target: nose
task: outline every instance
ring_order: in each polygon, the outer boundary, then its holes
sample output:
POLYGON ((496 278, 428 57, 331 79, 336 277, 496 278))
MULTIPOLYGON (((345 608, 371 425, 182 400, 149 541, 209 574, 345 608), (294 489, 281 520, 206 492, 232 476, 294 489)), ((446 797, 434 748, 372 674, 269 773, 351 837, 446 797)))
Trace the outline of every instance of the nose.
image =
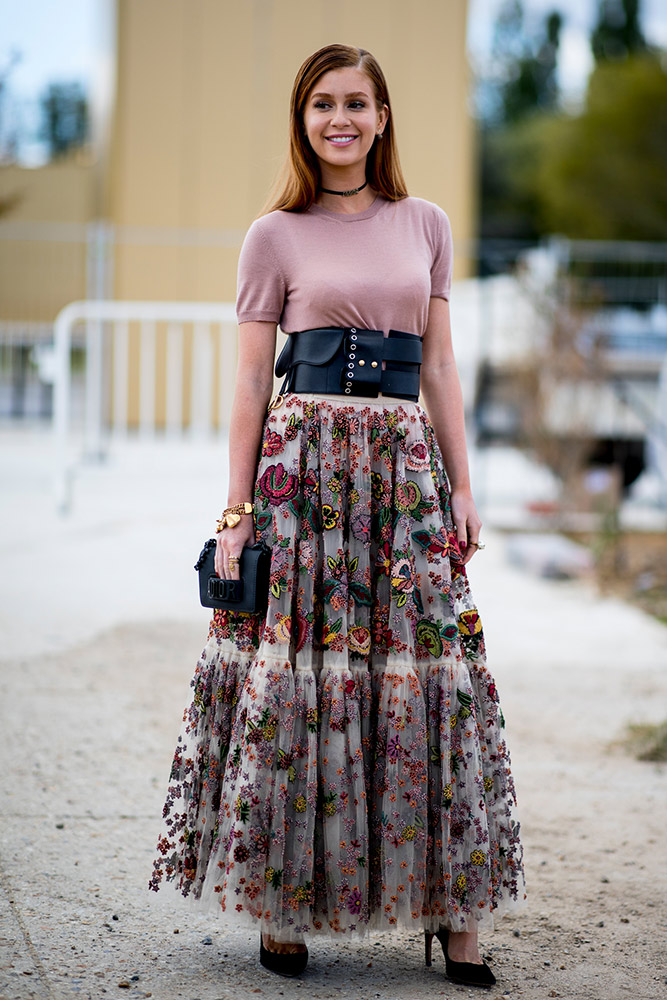
POLYGON ((344 106, 336 106, 331 119, 331 124, 335 126, 340 126, 349 124, 349 117, 346 113, 344 106))

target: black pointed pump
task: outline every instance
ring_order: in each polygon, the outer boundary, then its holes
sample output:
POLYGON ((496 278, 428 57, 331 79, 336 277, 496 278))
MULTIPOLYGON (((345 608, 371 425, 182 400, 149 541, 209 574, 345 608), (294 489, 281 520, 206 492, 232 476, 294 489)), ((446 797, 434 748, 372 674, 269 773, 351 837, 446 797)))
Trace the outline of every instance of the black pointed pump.
POLYGON ((440 942, 445 960, 446 974, 449 979, 459 984, 482 987, 491 987, 497 982, 495 977, 486 963, 481 964, 457 962, 451 959, 448 954, 448 944, 449 932, 446 928, 435 932, 425 931, 425 964, 430 967, 432 963, 432 942, 434 935, 440 942))

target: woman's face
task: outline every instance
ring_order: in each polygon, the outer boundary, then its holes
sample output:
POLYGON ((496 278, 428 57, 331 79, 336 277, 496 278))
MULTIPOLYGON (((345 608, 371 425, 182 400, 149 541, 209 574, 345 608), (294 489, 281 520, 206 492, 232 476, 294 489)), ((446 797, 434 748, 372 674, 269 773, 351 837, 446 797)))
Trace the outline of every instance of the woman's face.
POLYGON ((326 168, 349 167, 364 163, 379 131, 384 129, 388 115, 386 105, 378 112, 373 84, 369 78, 362 70, 350 66, 325 73, 318 79, 307 98, 304 114, 304 127, 307 139, 316 155, 325 174, 329 172, 326 168))

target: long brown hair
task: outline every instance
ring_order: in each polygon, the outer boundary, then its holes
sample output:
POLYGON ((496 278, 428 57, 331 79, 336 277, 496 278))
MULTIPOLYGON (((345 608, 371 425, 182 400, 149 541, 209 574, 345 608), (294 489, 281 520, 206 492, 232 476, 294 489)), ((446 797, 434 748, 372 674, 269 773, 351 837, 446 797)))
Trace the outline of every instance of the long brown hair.
POLYGON ((402 173, 395 141, 390 101, 385 77, 377 61, 372 54, 363 49, 340 44, 331 44, 320 49, 305 61, 296 76, 290 99, 289 154, 274 193, 261 214, 280 209, 295 212, 307 210, 315 201, 320 183, 320 169, 318 160, 303 131, 304 111, 308 95, 320 77, 330 71, 348 67, 361 69, 373 84, 378 111, 386 104, 390 113, 381 138, 377 138, 368 154, 366 164, 366 177, 370 186, 388 200, 397 201, 407 196, 407 188, 402 173))

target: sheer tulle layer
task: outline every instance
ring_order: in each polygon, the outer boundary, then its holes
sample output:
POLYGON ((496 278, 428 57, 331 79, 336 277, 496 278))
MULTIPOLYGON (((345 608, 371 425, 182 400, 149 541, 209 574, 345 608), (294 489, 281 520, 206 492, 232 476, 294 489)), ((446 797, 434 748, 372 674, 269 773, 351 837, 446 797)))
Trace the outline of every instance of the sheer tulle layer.
POLYGON ((267 420, 255 495, 256 529, 272 547, 271 591, 266 618, 216 613, 193 680, 194 697, 186 713, 174 760, 151 888, 170 882, 198 903, 256 924, 284 941, 317 931, 354 932, 401 925, 463 929, 521 904, 524 897, 521 844, 514 811, 515 797, 497 692, 484 660, 483 634, 453 533, 447 484, 430 424, 418 405, 384 401, 367 404, 290 396, 267 420))

